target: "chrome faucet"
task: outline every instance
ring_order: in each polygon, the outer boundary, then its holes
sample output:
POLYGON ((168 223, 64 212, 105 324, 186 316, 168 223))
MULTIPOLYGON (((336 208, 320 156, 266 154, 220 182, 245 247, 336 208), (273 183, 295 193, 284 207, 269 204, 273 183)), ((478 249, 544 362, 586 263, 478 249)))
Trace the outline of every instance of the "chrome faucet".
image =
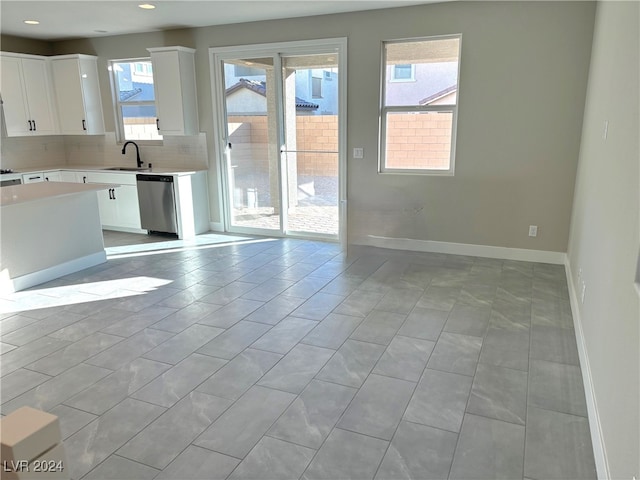
POLYGON ((135 146, 136 150, 136 155, 137 167, 140 168, 144 165, 140 158, 139 148, 137 144, 133 141, 128 141, 124 143, 122 150, 122 154, 124 155, 126 150, 127 145, 132 144, 135 146))

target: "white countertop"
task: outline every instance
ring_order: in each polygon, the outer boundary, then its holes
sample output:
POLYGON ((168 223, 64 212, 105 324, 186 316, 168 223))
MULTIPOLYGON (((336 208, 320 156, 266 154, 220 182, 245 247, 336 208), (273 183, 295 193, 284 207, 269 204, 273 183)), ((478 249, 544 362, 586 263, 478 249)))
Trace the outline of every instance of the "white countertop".
POLYGON ((117 167, 134 167, 127 165, 105 165, 101 166, 91 165, 68 165, 58 166, 54 166, 21 168, 12 170, 14 174, 26 174, 34 172, 44 172, 64 170, 71 171, 96 171, 108 173, 145 174, 185 175, 191 175, 202 171, 206 171, 206 168, 194 169, 154 167, 150 170, 129 170, 125 171, 119 170, 110 170, 110 168, 117 167))
POLYGON ((117 185, 90 183, 47 182, 40 182, 2 187, 0 190, 0 207, 20 204, 55 197, 70 195, 92 191, 97 191, 117 187, 117 185))

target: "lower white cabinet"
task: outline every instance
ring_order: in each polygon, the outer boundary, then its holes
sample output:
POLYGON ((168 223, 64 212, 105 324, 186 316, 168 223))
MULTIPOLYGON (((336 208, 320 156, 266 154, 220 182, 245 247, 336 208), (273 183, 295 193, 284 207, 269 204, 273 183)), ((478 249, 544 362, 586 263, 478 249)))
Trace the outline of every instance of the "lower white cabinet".
POLYGON ((109 230, 115 230, 137 232, 142 232, 141 227, 136 180, 135 174, 125 173, 116 173, 86 172, 87 183, 93 183, 114 184, 120 186, 97 192, 98 198, 101 222, 103 228, 109 230))
POLYGON ((36 183, 45 181, 43 172, 31 172, 33 173, 23 174, 22 177, 22 182, 23 184, 32 183, 36 183))

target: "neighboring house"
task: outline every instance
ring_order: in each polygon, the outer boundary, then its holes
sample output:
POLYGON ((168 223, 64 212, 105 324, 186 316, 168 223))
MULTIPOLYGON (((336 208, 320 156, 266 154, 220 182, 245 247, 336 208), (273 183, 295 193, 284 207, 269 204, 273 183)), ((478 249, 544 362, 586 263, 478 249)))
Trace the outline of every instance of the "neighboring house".
MULTIPOLYGON (((306 107, 306 111, 297 105, 298 113, 304 112, 309 115, 335 115, 338 111, 338 75, 333 68, 317 69, 297 69, 295 71, 296 78, 295 89, 296 99, 309 99, 301 102, 316 106, 314 108, 306 107)), ((233 88, 241 81, 249 81, 264 85, 266 81, 265 69, 239 65, 235 65, 227 63, 224 67, 224 73, 227 91, 233 88)), ((228 108, 228 113, 240 113, 238 111, 228 108)), ((266 112, 266 103, 261 113, 266 112)))
POLYGON ((402 64, 389 66, 386 77, 388 81, 385 87, 387 105, 403 106, 408 105, 420 105, 449 104, 456 99, 458 70, 457 62, 434 62, 436 63, 402 64))
MULTIPOLYGON (((150 62, 146 61, 145 62, 125 63, 118 63, 120 70, 117 75, 121 102, 134 101, 154 101, 154 89, 152 71, 150 62)), ((123 109, 123 118, 150 117, 156 117, 155 105, 131 105, 123 109)))
MULTIPOLYGON (((264 81, 249 80, 241 78, 238 82, 226 89, 227 111, 229 115, 264 115, 267 110, 266 85, 264 81)), ((305 100, 296 96, 296 111, 298 115, 303 114, 314 114, 319 109, 319 105, 305 100)))

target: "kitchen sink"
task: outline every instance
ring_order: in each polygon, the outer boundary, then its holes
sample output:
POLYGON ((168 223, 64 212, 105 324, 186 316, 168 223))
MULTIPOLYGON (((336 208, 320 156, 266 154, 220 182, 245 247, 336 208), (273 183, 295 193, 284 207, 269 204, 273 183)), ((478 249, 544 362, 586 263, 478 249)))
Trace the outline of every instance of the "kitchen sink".
POLYGON ((106 168, 103 170, 120 171, 148 171, 149 169, 150 168, 140 167, 141 168, 133 167, 108 167, 110 168, 106 168))

